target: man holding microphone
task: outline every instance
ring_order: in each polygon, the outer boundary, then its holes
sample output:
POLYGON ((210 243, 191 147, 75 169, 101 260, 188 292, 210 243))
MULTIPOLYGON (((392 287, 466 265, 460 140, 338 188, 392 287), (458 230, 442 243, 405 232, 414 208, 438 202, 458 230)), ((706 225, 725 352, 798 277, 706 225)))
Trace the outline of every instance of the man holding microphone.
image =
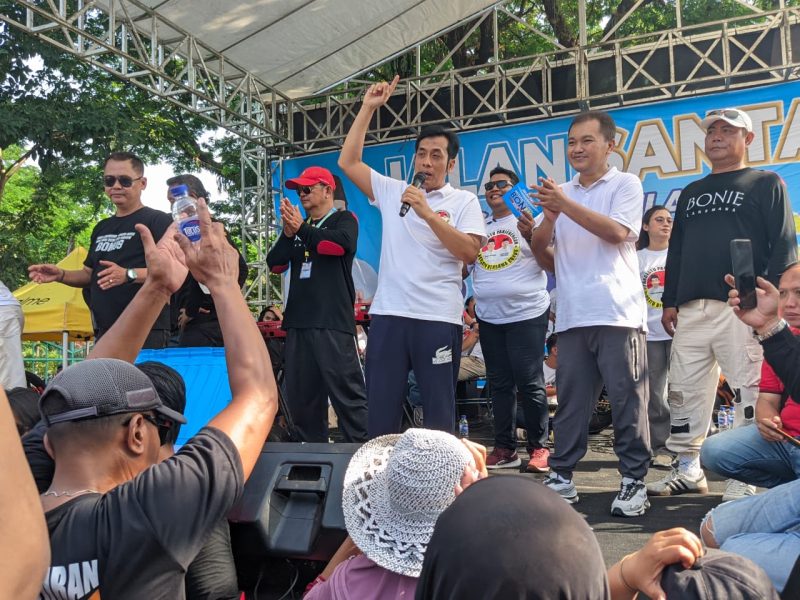
POLYGON ((378 287, 370 311, 372 319, 366 362, 366 381, 368 404, 368 433, 372 437, 399 431, 408 374, 413 368, 420 389, 425 427, 452 431, 455 424, 455 388, 461 351, 462 313, 461 278, 462 265, 474 262, 486 236, 483 216, 475 194, 454 188, 445 181, 455 164, 459 143, 455 134, 440 127, 425 128, 417 137, 414 162, 415 172, 414 185, 382 175, 363 162, 362 155, 365 137, 374 112, 386 103, 396 88, 399 76, 389 83, 381 82, 370 87, 343 145, 338 166, 381 212, 383 227, 378 287))

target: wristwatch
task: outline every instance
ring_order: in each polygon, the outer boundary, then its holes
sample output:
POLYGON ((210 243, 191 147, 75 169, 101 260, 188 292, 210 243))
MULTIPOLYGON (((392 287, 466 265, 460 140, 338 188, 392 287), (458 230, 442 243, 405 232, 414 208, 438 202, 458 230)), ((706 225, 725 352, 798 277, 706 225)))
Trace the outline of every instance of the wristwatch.
POLYGON ((135 281, 137 278, 137 273, 135 269, 133 268, 128 268, 126 272, 126 276, 128 281, 131 282, 135 281))
POLYGON ((776 324, 769 329, 759 334, 754 331, 753 335, 758 342, 762 342, 771 337, 775 335, 781 331, 787 326, 787 323, 782 317, 776 324))

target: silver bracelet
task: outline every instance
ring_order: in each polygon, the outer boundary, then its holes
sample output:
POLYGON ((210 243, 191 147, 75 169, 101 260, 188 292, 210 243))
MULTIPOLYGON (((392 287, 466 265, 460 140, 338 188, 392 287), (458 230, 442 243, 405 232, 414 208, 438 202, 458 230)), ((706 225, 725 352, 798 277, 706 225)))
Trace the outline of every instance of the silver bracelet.
POLYGON ((754 331, 754 336, 758 342, 762 342, 772 337, 781 331, 787 326, 787 323, 782 317, 775 325, 768 330, 760 334, 754 331))

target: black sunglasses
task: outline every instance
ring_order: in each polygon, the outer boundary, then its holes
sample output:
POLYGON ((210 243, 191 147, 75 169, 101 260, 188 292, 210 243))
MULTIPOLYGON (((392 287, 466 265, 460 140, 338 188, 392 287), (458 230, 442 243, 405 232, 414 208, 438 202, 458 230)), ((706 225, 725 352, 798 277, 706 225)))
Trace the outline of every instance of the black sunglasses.
POLYGON ((296 189, 298 195, 306 195, 310 194, 313 189, 318 186, 327 186, 323 183, 318 183, 311 186, 298 186, 296 189))
POLYGON ((500 190, 502 190, 513 185, 509 180, 501 180, 499 181, 490 181, 484 184, 485 191, 490 191, 496 187, 500 190))
MULTIPOLYGON (((136 413, 141 415, 144 419, 154 425, 158 430, 160 445, 165 445, 168 435, 172 430, 174 424, 172 420, 163 417, 142 413, 136 413)), ((132 416, 121 424, 124 426, 128 426, 133 418, 132 416)))
POLYGON ((128 176, 118 176, 108 175, 103 177, 103 182, 105 187, 112 187, 116 184, 117 180, 123 188, 130 188, 133 184, 134 181, 138 181, 144 177, 142 176, 136 178, 132 178, 128 176))

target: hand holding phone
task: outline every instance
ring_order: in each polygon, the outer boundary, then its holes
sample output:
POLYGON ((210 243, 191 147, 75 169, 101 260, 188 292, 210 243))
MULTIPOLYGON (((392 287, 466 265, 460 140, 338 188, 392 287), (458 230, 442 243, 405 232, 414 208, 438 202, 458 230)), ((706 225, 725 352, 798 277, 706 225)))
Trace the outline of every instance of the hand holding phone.
POLYGON ((757 303, 756 290, 756 283, 753 262, 752 246, 750 239, 735 239, 730 241, 730 249, 732 266, 735 282, 735 286, 739 294, 740 303, 739 307, 744 310, 749 310, 755 308, 757 303))
POLYGON ((800 440, 799 440, 792 436, 784 430, 776 426, 775 431, 778 433, 787 441, 796 446, 800 447, 800 440))

